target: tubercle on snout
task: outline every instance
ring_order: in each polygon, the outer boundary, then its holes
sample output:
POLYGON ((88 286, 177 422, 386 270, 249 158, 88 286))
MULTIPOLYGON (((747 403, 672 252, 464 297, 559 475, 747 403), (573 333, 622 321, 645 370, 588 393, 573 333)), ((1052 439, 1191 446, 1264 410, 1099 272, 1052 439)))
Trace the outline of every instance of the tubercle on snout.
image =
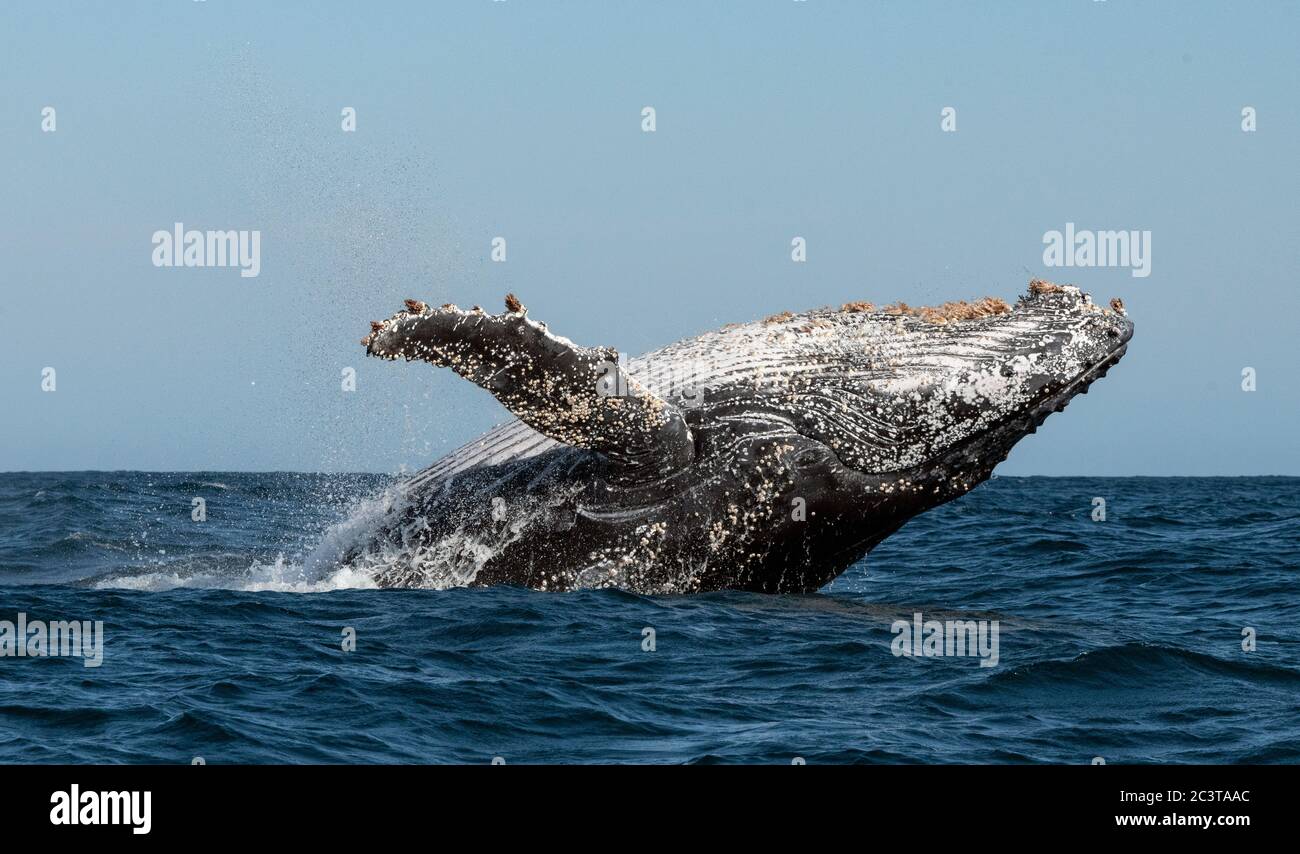
POLYGON ((1108 303, 1108 307, 1092 303, 1091 295, 1072 285, 1060 285, 1040 279, 1032 279, 1029 285, 1028 293, 1019 299, 1016 308, 1033 305, 1037 299, 1053 300, 1061 298, 1057 295, 1065 297, 1067 301, 1064 305, 1068 308, 1070 299, 1081 306, 1085 311, 1099 313, 1106 316, 1116 315, 1127 318, 1127 313, 1123 300, 1118 297, 1111 298, 1108 303))

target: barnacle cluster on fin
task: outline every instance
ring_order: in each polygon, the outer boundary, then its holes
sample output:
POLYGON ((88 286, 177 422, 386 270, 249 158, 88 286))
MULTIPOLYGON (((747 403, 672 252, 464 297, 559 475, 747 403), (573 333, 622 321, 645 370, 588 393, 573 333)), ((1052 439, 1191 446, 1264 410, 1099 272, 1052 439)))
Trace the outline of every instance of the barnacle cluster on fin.
POLYGON ((626 373, 616 350, 603 347, 587 348, 549 332, 545 325, 527 317, 527 309, 513 293, 505 295, 505 313, 493 315, 476 306, 466 312, 449 303, 435 310, 420 300, 405 300, 405 309, 386 321, 372 321, 372 333, 362 340, 368 355, 386 359, 422 360, 451 370, 490 392, 516 416, 542 434, 571 446, 598 451, 617 464, 630 468, 661 471, 684 466, 694 455, 693 438, 681 412, 626 373))

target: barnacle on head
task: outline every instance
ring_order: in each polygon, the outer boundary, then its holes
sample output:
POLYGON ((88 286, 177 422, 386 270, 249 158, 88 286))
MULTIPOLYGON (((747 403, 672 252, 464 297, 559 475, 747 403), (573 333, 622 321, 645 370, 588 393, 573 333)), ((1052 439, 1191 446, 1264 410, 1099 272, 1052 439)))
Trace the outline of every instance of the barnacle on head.
POLYGON ((1040 279, 1034 279, 1030 281, 1028 288, 1031 294, 1036 295, 1055 293, 1059 293, 1065 291, 1062 286, 1040 279))

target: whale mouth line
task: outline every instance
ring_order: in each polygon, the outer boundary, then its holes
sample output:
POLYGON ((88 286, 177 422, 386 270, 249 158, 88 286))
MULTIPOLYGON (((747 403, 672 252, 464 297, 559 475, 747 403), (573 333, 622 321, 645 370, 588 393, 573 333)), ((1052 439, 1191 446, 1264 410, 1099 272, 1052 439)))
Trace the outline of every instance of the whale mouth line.
POLYGON ((1063 388, 1034 406, 1017 418, 1011 420, 1008 424, 1014 424, 1032 421, 1030 433, 1035 432, 1038 426, 1042 424, 1049 415, 1062 411, 1074 397, 1080 394, 1086 394, 1092 383, 1104 376, 1126 354, 1128 345, 1125 341, 1103 359, 1082 372, 1063 388))
MULTIPOLYGON (((1017 440, 1025 435, 1034 434, 1050 414, 1062 411, 1075 396, 1086 393, 1093 382, 1105 376, 1108 371, 1118 363, 1127 352, 1129 342, 1125 341, 1107 356, 1082 372, 1063 388, 1020 414, 969 437, 948 449, 940 459, 945 460, 964 455, 973 447, 977 447, 1009 435, 1014 435, 1017 440)), ((1016 441, 1012 441, 1000 450, 994 445, 997 455, 992 461, 990 468, 1005 460, 1016 441)))
POLYGON ((1105 358, 1082 372, 1064 388, 1033 408, 1037 412, 1047 408, 1046 415, 1063 409, 1074 396, 1086 393, 1093 382, 1105 376, 1111 368, 1115 366, 1127 352, 1128 342, 1124 341, 1105 358))

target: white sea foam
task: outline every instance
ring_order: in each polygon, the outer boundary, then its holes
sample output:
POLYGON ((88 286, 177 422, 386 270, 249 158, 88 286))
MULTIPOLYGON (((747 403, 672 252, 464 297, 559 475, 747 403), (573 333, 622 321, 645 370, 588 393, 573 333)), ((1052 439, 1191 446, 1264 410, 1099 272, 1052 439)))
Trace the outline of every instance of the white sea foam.
POLYGON ((345 518, 327 528, 315 546, 300 557, 290 558, 280 555, 269 563, 254 560, 251 565, 239 566, 238 555, 210 555, 207 559, 188 557, 164 566, 138 571, 108 575, 93 582, 95 588, 162 591, 180 588, 225 589, 253 592, 267 591, 304 593, 377 587, 376 566, 369 560, 357 566, 342 564, 343 558, 352 547, 369 542, 389 514, 401 509, 405 500, 400 485, 394 485, 374 496, 359 500, 353 504, 345 518))
POLYGON ((304 565, 278 557, 272 564, 255 563, 242 573, 210 571, 191 571, 161 570, 109 576, 95 582, 94 587, 101 589, 123 589, 156 592, 182 588, 205 589, 223 589, 257 592, 267 591, 305 593, 349 589, 375 588, 377 584, 371 574, 348 567, 340 567, 322 577, 313 578, 306 574, 304 565))
POLYGON ((384 586, 442 589, 467 586, 496 554, 520 537, 543 515, 545 507, 529 497, 516 502, 502 518, 487 522, 481 513, 470 510, 464 519, 449 518, 436 520, 439 533, 432 536, 430 520, 420 513, 408 514, 408 482, 391 485, 376 495, 355 501, 343 519, 327 528, 311 548, 290 558, 280 554, 272 561, 251 561, 237 553, 163 557, 150 566, 106 575, 93 581, 94 587, 156 591, 186 588, 310 593, 384 586))

